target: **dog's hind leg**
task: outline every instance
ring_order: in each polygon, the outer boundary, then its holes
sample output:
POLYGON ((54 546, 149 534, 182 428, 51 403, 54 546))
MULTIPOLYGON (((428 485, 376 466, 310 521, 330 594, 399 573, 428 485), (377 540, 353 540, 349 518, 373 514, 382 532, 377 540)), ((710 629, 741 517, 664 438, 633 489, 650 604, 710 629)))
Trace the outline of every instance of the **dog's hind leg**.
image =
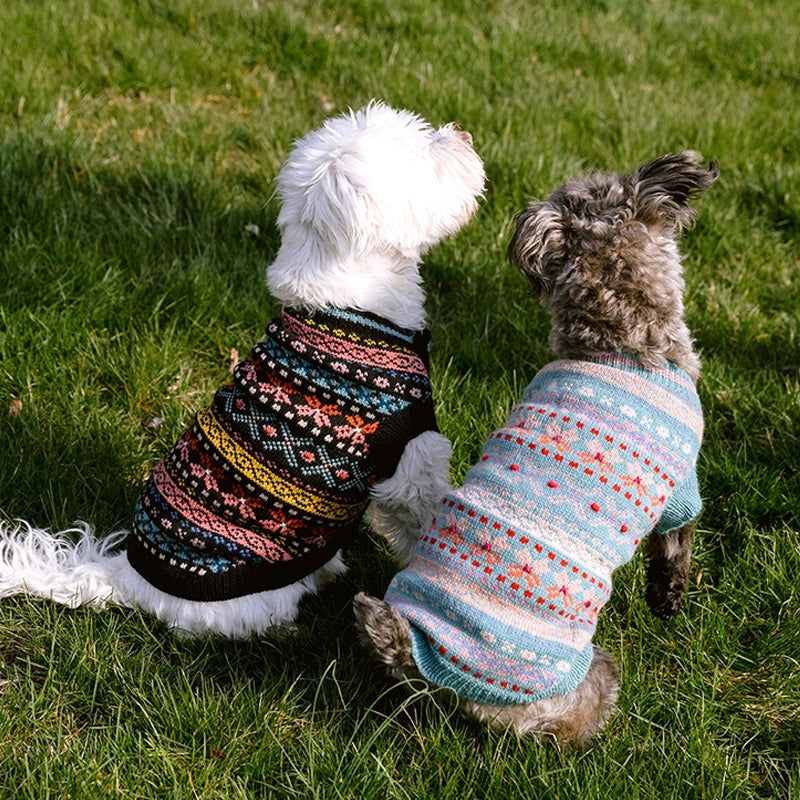
POLYGON ((664 533, 652 533, 648 538, 646 547, 648 564, 647 575, 646 601, 652 613, 658 618, 667 619, 674 617, 680 609, 688 582, 691 558, 691 538, 696 518, 679 527, 664 533))
POLYGON ((426 431, 413 439, 406 445, 394 474, 374 486, 371 492, 372 503, 365 517, 375 532, 385 537, 394 555, 403 567, 408 563, 411 553, 423 530, 427 529, 436 507, 450 487, 449 477, 450 443, 442 434, 434 431, 426 431))
MULTIPOLYGON (((497 727, 512 727, 518 734, 554 739, 561 745, 582 748, 588 746, 595 734, 604 727, 615 707, 619 691, 619 673, 614 657, 596 644, 593 649, 593 659, 587 674, 575 690, 565 695, 556 696, 535 702, 501 706, 489 705, 457 697, 451 691, 442 691, 439 697, 446 702, 455 703, 464 716, 497 727)), ((397 680, 422 678, 413 660, 410 625, 399 611, 384 601, 359 593, 354 599, 354 611, 360 640, 397 680)))

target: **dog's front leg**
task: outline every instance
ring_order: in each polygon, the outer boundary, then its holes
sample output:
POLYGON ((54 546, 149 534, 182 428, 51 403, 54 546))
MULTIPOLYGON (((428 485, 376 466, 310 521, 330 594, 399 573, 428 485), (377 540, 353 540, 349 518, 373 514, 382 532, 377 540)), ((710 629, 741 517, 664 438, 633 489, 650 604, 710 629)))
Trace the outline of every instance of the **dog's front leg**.
POLYGON ((674 617, 680 609, 687 586, 691 557, 691 537, 696 518, 681 526, 665 533, 653 533, 648 537, 647 548, 648 563, 646 601, 652 613, 658 618, 667 619, 674 617))
POLYGON ((374 486, 371 492, 372 503, 367 513, 367 520, 375 531, 386 538, 392 552, 403 567, 408 563, 413 548, 432 517, 436 506, 450 488, 449 475, 449 462, 451 454, 450 441, 439 432, 427 431, 412 439, 406 446, 394 474, 374 486))

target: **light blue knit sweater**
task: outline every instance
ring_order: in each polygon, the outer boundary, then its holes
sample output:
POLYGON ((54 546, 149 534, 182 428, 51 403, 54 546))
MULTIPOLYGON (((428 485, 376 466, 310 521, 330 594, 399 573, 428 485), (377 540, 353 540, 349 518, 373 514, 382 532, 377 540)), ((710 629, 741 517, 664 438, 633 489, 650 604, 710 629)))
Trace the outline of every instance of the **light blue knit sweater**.
POLYGON ((581 682, 590 665, 597 614, 610 596, 612 571, 630 559, 642 538, 653 530, 660 534, 695 518, 701 510, 695 467, 704 427, 700 405, 692 380, 676 367, 647 371, 632 359, 621 356, 589 361, 559 361, 546 366, 535 377, 505 426, 488 437, 480 461, 467 473, 463 486, 445 497, 428 533, 421 538, 408 568, 394 577, 385 598, 412 623, 413 655, 422 674, 436 685, 452 688, 459 696, 496 705, 521 703, 570 692, 581 682))

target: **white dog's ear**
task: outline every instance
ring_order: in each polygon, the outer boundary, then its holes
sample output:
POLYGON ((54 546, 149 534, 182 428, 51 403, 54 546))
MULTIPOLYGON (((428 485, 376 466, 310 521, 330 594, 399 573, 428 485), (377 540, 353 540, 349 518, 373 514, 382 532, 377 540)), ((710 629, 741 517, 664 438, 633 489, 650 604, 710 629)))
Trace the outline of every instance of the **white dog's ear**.
POLYGON ((557 271, 553 269, 560 261, 563 248, 562 216, 550 202, 534 202, 528 207, 517 213, 515 217, 515 229, 507 249, 507 258, 525 274, 531 285, 533 294, 543 298, 552 290, 552 277, 557 271))
POLYGON ((712 162, 707 170, 700 165, 701 157, 699 153, 687 151, 680 154, 669 154, 639 166, 631 176, 632 190, 635 194, 637 218, 649 225, 661 223, 673 226, 683 226, 693 217, 688 202, 695 193, 707 190, 719 176, 717 164, 712 162))
POLYGON ((374 214, 370 208, 370 198, 366 187, 358 184, 358 171, 348 163, 352 156, 344 152, 335 157, 321 159, 315 164, 290 159, 278 177, 278 192, 283 202, 277 224, 283 229, 305 229, 309 234, 304 237, 308 245, 314 245, 337 257, 345 257, 365 246, 373 234, 374 214))

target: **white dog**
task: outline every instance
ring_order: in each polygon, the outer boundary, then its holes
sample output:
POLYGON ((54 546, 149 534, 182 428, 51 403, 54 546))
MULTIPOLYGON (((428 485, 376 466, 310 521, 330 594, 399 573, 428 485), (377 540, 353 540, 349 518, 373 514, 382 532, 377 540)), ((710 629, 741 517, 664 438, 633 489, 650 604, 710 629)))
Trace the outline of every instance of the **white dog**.
MULTIPOLYGON (((57 534, 22 523, 0 527, 0 597, 24 592, 69 605, 118 603, 151 612, 170 626, 195 634, 216 633, 237 638, 293 622, 300 598, 345 569, 339 549, 353 539, 370 499, 374 524, 392 541, 393 533, 419 527, 448 484, 449 443, 436 429, 428 370, 428 345, 419 259, 432 245, 457 232, 474 214, 486 177, 469 135, 452 124, 436 129, 418 116, 374 102, 361 110, 336 117, 298 141, 279 175, 281 248, 267 272, 267 285, 284 309, 268 326, 267 336, 236 369, 231 384, 220 389, 150 476, 135 506, 133 530, 97 539, 87 523, 57 534)), ((396 556, 405 563, 410 553, 404 539, 395 542, 396 556)))

